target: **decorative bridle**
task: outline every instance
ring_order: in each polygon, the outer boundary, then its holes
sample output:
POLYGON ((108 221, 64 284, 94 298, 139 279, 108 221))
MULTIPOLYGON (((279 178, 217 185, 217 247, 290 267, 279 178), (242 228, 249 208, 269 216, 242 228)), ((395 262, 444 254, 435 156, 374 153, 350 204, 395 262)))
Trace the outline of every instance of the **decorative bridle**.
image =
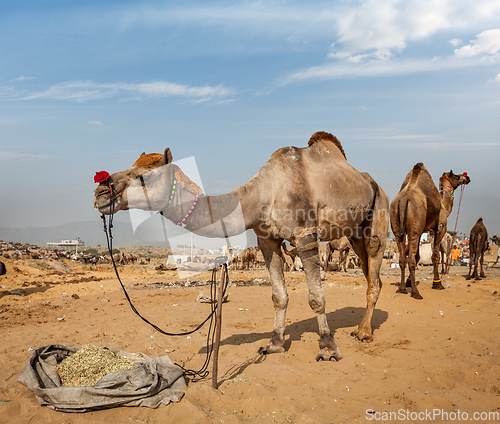
MULTIPOLYGON (((98 171, 94 177, 94 183, 107 183, 110 190, 110 214, 113 215, 114 213, 113 190, 113 182, 110 178, 110 174, 106 171, 98 171)), ((188 219, 193 212, 197 204, 200 196, 196 193, 193 203, 188 212, 182 219, 182 220, 176 223, 177 226, 185 226, 188 219)), ((170 191, 169 192, 170 194, 167 206, 171 204, 173 200, 178 184, 174 171, 173 183, 170 191)), ((149 206, 150 204, 149 197, 147 191, 146 185, 142 176, 141 175, 140 179, 146 199, 149 206)), ((148 207, 151 209, 151 206, 148 207)))
MULTIPOLYGON (((444 193, 443 192, 447 194, 452 198, 454 198, 454 192, 456 188, 451 181, 444 173, 440 179, 440 193, 444 193), (451 190, 443 187, 442 180, 445 179, 449 182, 451 186, 451 190)), ((462 175, 466 177, 467 176, 467 172, 464 172, 462 175)))

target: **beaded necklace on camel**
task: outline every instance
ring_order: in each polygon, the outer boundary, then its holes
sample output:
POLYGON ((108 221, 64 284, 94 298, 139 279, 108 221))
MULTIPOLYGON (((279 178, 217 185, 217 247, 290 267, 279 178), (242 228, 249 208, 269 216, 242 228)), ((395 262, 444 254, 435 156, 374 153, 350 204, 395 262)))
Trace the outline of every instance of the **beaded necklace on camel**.
POLYGON ((197 205, 199 195, 197 194, 196 193, 195 198, 193 204, 186 215, 185 216, 181 221, 176 223, 176 225, 181 226, 183 225, 181 224, 185 224, 186 221, 189 217, 195 208, 196 204, 197 205))
POLYGON ((451 186, 451 190, 449 189, 445 189, 443 186, 442 182, 441 181, 440 188, 440 192, 443 192, 447 194, 453 199, 454 197, 454 188, 452 183, 448 177, 446 176, 442 176, 441 180, 444 179, 448 180, 451 186))

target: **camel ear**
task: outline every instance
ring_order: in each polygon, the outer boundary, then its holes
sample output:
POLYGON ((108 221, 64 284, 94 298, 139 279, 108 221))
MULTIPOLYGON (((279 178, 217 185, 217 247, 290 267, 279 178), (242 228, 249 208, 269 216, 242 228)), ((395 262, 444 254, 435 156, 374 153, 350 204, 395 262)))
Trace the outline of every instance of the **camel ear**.
POLYGON ((145 156, 145 152, 141 152, 143 153, 139 156, 141 157, 145 156))
POLYGON ((162 164, 166 165, 172 162, 173 158, 172 154, 169 148, 166 148, 164 152, 163 158, 162 160, 162 164))
POLYGON ((453 171, 451 169, 450 172, 450 177, 454 175, 453 171))

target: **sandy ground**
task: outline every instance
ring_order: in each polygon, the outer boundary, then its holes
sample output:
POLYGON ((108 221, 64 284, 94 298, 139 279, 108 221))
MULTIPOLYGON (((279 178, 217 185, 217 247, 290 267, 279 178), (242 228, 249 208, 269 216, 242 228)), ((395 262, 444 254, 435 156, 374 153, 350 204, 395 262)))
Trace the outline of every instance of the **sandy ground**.
MULTIPOLYGON (((168 354, 175 362, 196 370, 204 361, 206 327, 189 337, 166 337, 153 330, 132 312, 109 266, 93 267, 60 262, 2 260, 7 265, 7 274, 0 277, 0 366, 0 423, 260 423, 363 423, 369 420, 377 422, 442 422, 448 413, 448 420, 480 418, 477 422, 494 422, 491 412, 500 413, 500 382, 499 361, 500 269, 487 268, 487 278, 478 282, 466 280, 467 268, 452 267, 449 276, 444 277, 445 291, 431 291, 431 267, 420 267, 418 274, 423 301, 395 294, 399 273, 385 261, 381 273, 384 285, 373 318, 375 340, 369 344, 357 342, 349 335, 361 319, 365 306, 366 283, 359 269, 330 273, 324 283, 329 324, 343 356, 341 362, 315 362, 318 346, 317 322, 307 302, 307 290, 303 272, 286 273, 290 301, 288 309, 285 354, 257 356, 258 347, 267 345, 273 326, 274 315, 266 270, 230 271, 231 280, 253 282, 246 286, 230 286, 228 303, 223 306, 222 339, 219 362, 219 390, 213 390, 211 379, 189 384, 182 401, 157 409, 124 407, 83 414, 60 413, 39 405, 32 392, 17 381, 31 354, 30 349, 52 344, 80 347, 89 343, 117 348, 130 352, 142 352, 153 357, 168 354)), ((195 302, 200 293, 208 294, 207 287, 167 287, 166 283, 179 280, 174 270, 160 274, 151 267, 128 265, 120 268, 124 283, 139 310, 161 328, 173 332, 190 330, 208 314, 209 305, 195 302)), ((497 250, 487 259, 493 261, 497 250)))

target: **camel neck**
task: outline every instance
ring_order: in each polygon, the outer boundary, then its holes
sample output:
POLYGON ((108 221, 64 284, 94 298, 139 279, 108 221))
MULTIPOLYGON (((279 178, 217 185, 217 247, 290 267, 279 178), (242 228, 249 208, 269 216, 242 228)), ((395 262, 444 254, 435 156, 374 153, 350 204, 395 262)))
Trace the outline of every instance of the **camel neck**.
POLYGON ((237 235, 243 233, 246 229, 239 199, 235 196, 231 194, 227 194, 218 196, 196 195, 192 193, 186 194, 184 193, 179 196, 179 202, 162 210, 161 213, 167 219, 193 233, 204 237, 217 238, 225 238, 237 235))
POLYGON ((440 189, 441 201, 447 212, 448 217, 452 210, 453 206, 454 196, 454 192, 455 188, 447 178, 440 178, 440 189))

